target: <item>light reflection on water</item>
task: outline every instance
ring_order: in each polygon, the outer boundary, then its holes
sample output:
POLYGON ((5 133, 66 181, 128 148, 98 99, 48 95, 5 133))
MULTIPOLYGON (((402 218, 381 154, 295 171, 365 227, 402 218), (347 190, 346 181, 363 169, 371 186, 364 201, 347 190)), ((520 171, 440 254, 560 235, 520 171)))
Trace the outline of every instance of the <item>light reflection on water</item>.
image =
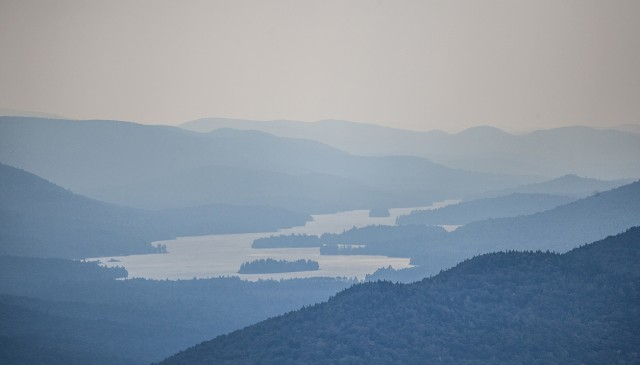
POLYGON ((416 209, 433 209, 457 202, 452 200, 435 203, 430 207, 407 208, 394 208, 389 210, 390 217, 368 217, 369 210, 359 210, 312 216, 313 220, 302 226, 270 232, 239 234, 230 234, 188 237, 182 237, 172 240, 158 242, 167 245, 168 253, 156 254, 121 256, 115 257, 119 262, 108 262, 112 257, 93 258, 86 261, 100 260, 105 266, 123 266, 128 270, 130 278, 138 277, 152 279, 180 279, 207 278, 225 276, 237 276, 246 280, 299 278, 316 277, 342 277, 362 279, 379 268, 391 266, 396 269, 411 267, 409 258, 363 255, 320 255, 319 248, 291 248, 257 249, 251 248, 252 242, 257 238, 283 234, 304 234, 317 235, 325 233, 340 233, 353 227, 362 227, 370 225, 394 225, 397 216, 407 214, 416 209), (312 259, 319 262, 320 270, 303 272, 265 274, 237 274, 239 267, 244 262, 262 258, 272 258, 278 260, 312 259))

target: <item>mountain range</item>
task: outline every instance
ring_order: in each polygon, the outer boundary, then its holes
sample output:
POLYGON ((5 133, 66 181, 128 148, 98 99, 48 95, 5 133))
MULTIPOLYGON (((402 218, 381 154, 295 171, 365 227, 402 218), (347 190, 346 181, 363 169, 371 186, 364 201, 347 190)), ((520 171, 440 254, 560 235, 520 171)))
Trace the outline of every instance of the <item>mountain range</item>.
POLYGON ((582 177, 574 174, 569 174, 551 180, 528 184, 500 190, 487 192, 482 195, 486 197, 493 197, 502 196, 510 194, 547 194, 564 196, 578 198, 583 198, 601 192, 613 189, 626 184, 633 182, 633 179, 603 180, 582 177))
POLYGON ((636 157, 640 155, 640 137, 637 126, 624 126, 617 129, 600 129, 578 126, 535 131, 519 135, 511 134, 490 126, 479 126, 453 134, 440 131, 418 132, 337 120, 326 120, 310 123, 283 120, 269 121, 258 121, 220 118, 205 118, 181 124, 181 128, 202 132, 208 132, 222 128, 230 128, 261 131, 284 137, 312 139, 357 155, 409 155, 423 157, 453 168, 501 174, 524 175, 535 175, 551 177, 564 175, 570 173, 607 180, 640 177, 640 163, 636 157))
POLYGON ((479 221, 494 218, 510 217, 535 213, 545 211, 570 202, 575 199, 559 195, 524 193, 513 193, 503 196, 466 201, 432 210, 419 210, 413 211, 408 215, 398 217, 397 224, 450 225, 464 225, 475 221, 479 221))
POLYGON ((212 339, 167 359, 165 364, 234 363, 385 363, 506 364, 517 363, 636 363, 638 359, 640 227, 640 205, 638 155, 640 136, 630 127, 623 131, 572 127, 514 135, 486 126, 455 133, 406 131, 338 121, 316 123, 228 121, 189 123, 182 128, 113 121, 80 121, 31 117, 0 117, 0 364, 149 364, 203 340, 212 339), (262 247, 316 246, 326 256, 368 254, 409 257, 415 267, 405 270, 381 269, 360 283, 318 304, 356 281, 323 278, 249 282, 234 278, 168 281, 129 279, 124 267, 107 268, 77 258, 163 252, 154 242, 179 236, 268 231, 305 224, 313 214, 359 209, 423 206, 443 199, 465 199, 459 204, 401 219, 410 225, 361 227, 319 237, 299 235, 262 239, 262 247), (451 233, 432 224, 465 224, 451 233), (376 277, 414 283, 407 285, 376 281, 376 277), (577 247, 629 229, 624 233, 576 249, 577 247))
POLYGON ((326 205, 325 210, 366 209, 376 206, 409 206, 457 196, 479 193, 539 181, 530 177, 490 174, 452 169, 419 157, 405 156, 356 156, 314 141, 279 137, 260 132, 222 129, 209 133, 198 133, 167 126, 152 126, 112 121, 79 121, 10 117, 0 117, 0 158, 3 163, 25 169, 72 191, 110 202, 141 208, 182 208, 193 205, 195 199, 200 205, 221 203, 244 204, 253 197, 252 188, 261 189, 259 197, 271 202, 281 200, 283 186, 301 194, 280 202, 279 206, 292 206, 298 202, 311 201, 308 206, 298 208, 305 213, 318 213, 313 201, 319 191, 321 203, 326 205), (327 200, 330 193, 339 205, 331 206, 327 200), (322 188, 328 193, 323 196, 322 188))

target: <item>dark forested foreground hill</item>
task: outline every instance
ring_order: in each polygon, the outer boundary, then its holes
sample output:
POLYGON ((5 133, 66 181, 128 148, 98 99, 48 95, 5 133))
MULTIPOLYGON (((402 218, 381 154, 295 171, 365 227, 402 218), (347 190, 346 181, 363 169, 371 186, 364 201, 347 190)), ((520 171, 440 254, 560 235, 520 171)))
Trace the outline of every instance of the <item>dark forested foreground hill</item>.
POLYGON ((486 254, 464 262, 434 277, 413 284, 369 283, 347 289, 325 303, 302 309, 205 342, 165 360, 163 365, 184 364, 410 364, 438 363, 449 364, 638 364, 640 358, 640 228, 632 228, 625 233, 561 254, 534 252, 514 252, 486 254))
POLYGON ((61 259, 24 258, 0 256, 0 364, 23 365, 43 364, 52 365, 87 364, 114 365, 145 365, 162 359, 186 347, 213 337, 301 307, 327 300, 330 296, 354 283, 349 281, 322 278, 293 280, 248 282, 235 278, 226 278, 199 280, 161 281, 137 279, 114 280, 127 274, 123 268, 99 268, 96 263, 86 263, 61 259))
POLYGON ((213 205, 171 210, 147 211, 119 206, 98 201, 73 193, 23 170, 0 164, 0 254, 29 256, 77 258, 129 254, 151 253, 155 250, 150 244, 153 240, 170 239, 178 236, 267 231, 304 224, 310 217, 280 208, 261 206, 245 206, 213 205))

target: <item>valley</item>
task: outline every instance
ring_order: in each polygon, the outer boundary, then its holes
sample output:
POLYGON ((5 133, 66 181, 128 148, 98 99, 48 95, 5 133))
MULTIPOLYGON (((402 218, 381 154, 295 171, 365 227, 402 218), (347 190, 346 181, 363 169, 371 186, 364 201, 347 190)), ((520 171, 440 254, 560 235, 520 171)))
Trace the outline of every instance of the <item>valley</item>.
POLYGON ((640 0, 448 0, 210 0, 204 1, 0 0, 0 365, 640 365, 640 20, 640 0))
POLYGON ((395 269, 403 269, 411 267, 408 258, 363 255, 355 256, 321 256, 319 248, 301 248, 255 249, 251 247, 254 240, 272 235, 301 234, 321 235, 327 233, 340 233, 350 228, 374 225, 393 225, 398 216, 406 214, 415 209, 431 209, 448 205, 456 201, 445 201, 428 207, 414 208, 391 208, 389 217, 369 217, 368 211, 362 210, 312 216, 312 220, 302 226, 279 230, 275 232, 187 237, 182 237, 175 240, 157 242, 167 247, 167 253, 148 255, 117 256, 117 262, 109 262, 114 257, 89 258, 85 261, 98 261, 104 265, 113 267, 122 266, 126 268, 130 276, 151 279, 183 279, 237 276, 245 280, 285 279, 310 277, 353 278, 364 280, 367 274, 371 274, 380 268, 391 266, 395 269), (269 274, 237 274, 240 264, 249 259, 270 258, 280 260, 312 259, 320 262, 320 270, 311 272, 300 272, 269 274))
MULTIPOLYGON (((565 284, 604 303, 580 275, 591 266, 578 267, 563 258, 589 249, 581 246, 618 234, 634 255, 640 216, 640 183, 631 176, 609 175, 608 181, 569 174, 553 177, 553 169, 546 170, 550 176, 499 174, 451 168, 418 156, 354 155, 316 141, 277 136, 255 131, 223 129, 205 133, 113 121, 77 121, 23 117, 0 117, 3 139, 0 148, 0 259, 1 361, 12 364, 126 364, 173 363, 187 356, 191 365, 222 357, 253 364, 257 355, 267 363, 315 362, 297 353, 306 339, 283 345, 278 342, 297 327, 289 324, 257 340, 256 355, 249 351, 244 359, 225 354, 243 342, 224 342, 295 315, 308 324, 306 316, 356 292, 371 297, 351 301, 353 319, 371 310, 370 303, 427 303, 436 317, 426 317, 438 330, 415 336, 416 329, 403 325, 414 337, 394 336, 418 343, 426 339, 448 338, 453 343, 464 343, 450 331, 468 331, 457 318, 448 329, 437 318, 480 315, 470 308, 486 307, 496 321, 514 321, 513 303, 476 290, 450 278, 470 265, 485 273, 468 282, 504 291, 496 277, 512 282, 518 297, 542 290, 508 276, 531 275, 529 265, 540 266, 542 282, 559 270, 574 270, 565 284), (284 357, 259 347, 271 340, 284 357), (454 303, 462 299, 476 303, 461 307, 454 303), (110 141, 124 135, 116 146, 110 141), (453 309, 440 312, 448 304, 453 309)), ((356 339, 344 333, 347 348, 315 349, 357 363, 361 361, 414 362, 414 348, 377 334, 364 345, 359 331, 356 339), (392 352, 377 351, 387 345, 392 352)), ((539 306, 566 304, 567 299, 553 289, 554 296, 538 296, 528 318, 539 318, 550 332, 553 325, 538 317, 539 306)), ((496 352, 491 359, 509 361, 508 351, 495 344, 472 342, 464 356, 478 356, 479 347, 496 352)), ((628 360, 636 356, 628 350, 638 337, 615 322, 605 331, 627 334, 621 348, 628 360)), ((391 304, 393 322, 406 324, 416 310, 391 304)), ((445 362, 460 363, 459 350, 432 345, 428 349, 445 354, 445 362)), ((579 315, 578 321, 614 321, 596 309, 579 315)), ((619 300, 633 300, 635 275, 631 269, 620 289, 631 291, 619 300)), ((633 308, 614 301, 606 304, 618 308, 619 318, 630 318, 633 308)), ((328 332, 358 329, 366 324, 346 321, 328 332)), ((473 325, 479 332, 500 331, 480 320, 473 325)), ((527 322, 509 331, 543 331, 527 322)), ((608 238, 597 244, 600 257, 617 253, 605 251, 608 238)), ((576 350, 590 343, 582 338, 566 345, 576 350)), ((609 268, 594 262, 609 283, 609 268)), ((542 344, 558 359, 564 359, 552 345, 542 344)), ((610 348, 604 346, 596 356, 610 356, 610 348)), ((579 330, 563 322, 559 331, 579 330)), ((387 318, 377 311, 373 318, 387 318)), ((592 327, 579 327, 588 334, 592 327)))

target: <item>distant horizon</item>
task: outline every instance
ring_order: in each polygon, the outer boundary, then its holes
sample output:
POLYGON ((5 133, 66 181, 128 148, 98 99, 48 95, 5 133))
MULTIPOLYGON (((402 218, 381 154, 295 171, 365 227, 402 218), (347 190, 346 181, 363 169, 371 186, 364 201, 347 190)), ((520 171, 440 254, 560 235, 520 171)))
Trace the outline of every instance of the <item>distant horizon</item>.
POLYGON ((562 128, 583 127, 604 130, 608 129, 619 130, 624 127, 636 127, 640 129, 640 123, 624 123, 616 125, 604 126, 581 124, 569 124, 547 127, 528 129, 507 129, 491 124, 479 124, 455 130, 453 129, 442 129, 438 128, 425 130, 421 130, 405 128, 401 126, 393 126, 377 124, 366 121, 356 121, 333 118, 317 120, 269 119, 258 119, 242 118, 219 116, 211 116, 203 117, 172 123, 147 123, 135 120, 110 118, 74 118, 63 115, 59 115, 39 110, 25 110, 13 108, 0 107, 0 116, 29 117, 52 119, 58 119, 82 121, 100 120, 132 123, 144 125, 157 125, 179 127, 187 123, 207 119, 218 119, 244 121, 261 122, 267 123, 272 122, 286 122, 311 124, 332 121, 351 123, 406 131, 423 133, 430 132, 443 132, 449 134, 457 134, 474 128, 489 127, 514 135, 521 135, 542 130, 550 130, 562 128))
POLYGON ((254 120, 292 120, 308 122, 327 119, 356 121, 407 130, 456 132, 478 125, 489 125, 515 133, 574 125, 602 128, 640 122, 640 49, 638 45, 640 2, 620 0, 606 2, 571 0, 560 3, 550 0, 516 2, 459 0, 451 1, 310 1, 288 0, 194 1, 187 4, 167 1, 93 2, 62 0, 53 2, 0 0, 0 48, 4 52, 0 67, 0 99, 4 107, 42 111, 75 119, 108 119, 172 125, 204 117, 224 117, 254 120))

